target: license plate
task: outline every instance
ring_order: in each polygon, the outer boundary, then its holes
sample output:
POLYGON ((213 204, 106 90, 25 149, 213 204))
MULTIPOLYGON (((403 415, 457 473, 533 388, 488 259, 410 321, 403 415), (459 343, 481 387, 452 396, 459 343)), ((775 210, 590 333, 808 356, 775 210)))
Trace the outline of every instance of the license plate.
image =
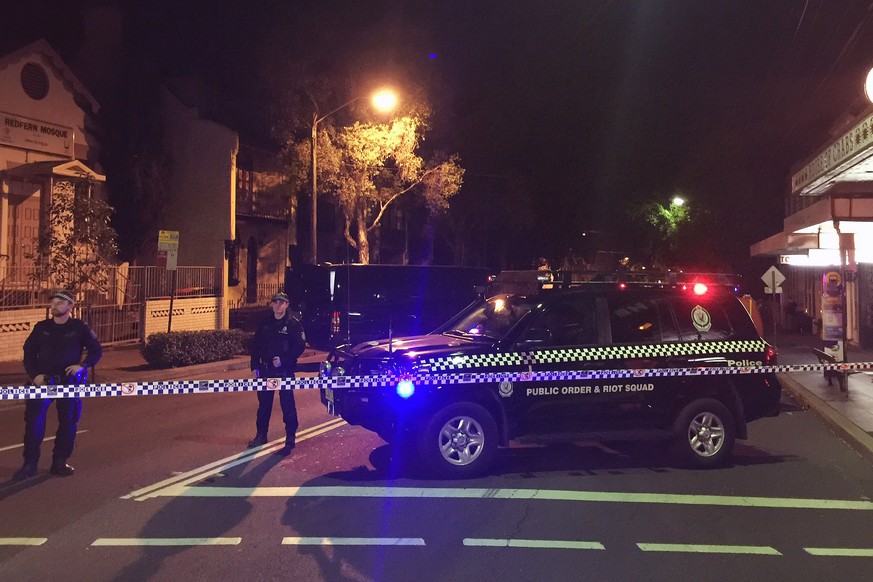
POLYGON ((334 390, 329 388, 325 388, 325 397, 328 402, 335 402, 334 397, 334 390))

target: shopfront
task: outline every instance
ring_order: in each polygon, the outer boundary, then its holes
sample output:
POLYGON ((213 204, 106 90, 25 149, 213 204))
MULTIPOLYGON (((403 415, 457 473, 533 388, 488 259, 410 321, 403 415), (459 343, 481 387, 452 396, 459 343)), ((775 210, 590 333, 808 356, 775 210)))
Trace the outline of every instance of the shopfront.
POLYGON ((853 120, 848 129, 811 158, 801 163, 791 177, 791 191, 786 205, 787 211, 782 231, 752 245, 750 251, 752 256, 770 257, 786 277, 781 302, 783 311, 793 308, 809 317, 816 332, 821 333, 828 306, 822 303, 828 289, 827 281, 837 272, 845 297, 845 339, 851 344, 873 347, 873 106, 853 120))

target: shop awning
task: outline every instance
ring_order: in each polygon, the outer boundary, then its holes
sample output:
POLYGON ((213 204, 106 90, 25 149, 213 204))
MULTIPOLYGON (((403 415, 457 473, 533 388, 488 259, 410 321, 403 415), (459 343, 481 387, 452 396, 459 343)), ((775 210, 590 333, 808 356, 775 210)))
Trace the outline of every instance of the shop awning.
POLYGON ((868 182, 863 185, 845 183, 835 184, 827 195, 813 204, 789 216, 784 220, 783 231, 750 246, 751 256, 783 256, 783 262, 814 265, 839 264, 839 250, 853 251, 853 259, 858 262, 873 262, 873 184, 868 182))

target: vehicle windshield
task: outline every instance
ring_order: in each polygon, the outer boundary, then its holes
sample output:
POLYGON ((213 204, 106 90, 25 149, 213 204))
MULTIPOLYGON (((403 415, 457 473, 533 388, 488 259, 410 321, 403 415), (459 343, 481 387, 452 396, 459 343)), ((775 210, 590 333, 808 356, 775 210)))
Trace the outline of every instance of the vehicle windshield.
POLYGON ((495 295, 480 303, 473 305, 465 312, 461 314, 443 330, 443 333, 461 335, 465 337, 479 337, 497 340, 501 340, 517 322, 533 308, 533 304, 524 298, 508 295, 495 295))

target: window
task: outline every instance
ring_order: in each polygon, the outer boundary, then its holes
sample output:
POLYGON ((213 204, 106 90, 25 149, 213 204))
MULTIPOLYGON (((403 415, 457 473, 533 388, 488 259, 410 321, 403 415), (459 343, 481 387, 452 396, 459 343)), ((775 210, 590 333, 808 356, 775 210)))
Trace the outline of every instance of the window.
POLYGON ((44 68, 38 64, 34 63, 27 63, 22 68, 20 75, 20 80, 22 88, 27 95, 31 98, 38 101, 43 99, 47 96, 49 88, 49 78, 44 68))
POLYGON ((531 325, 522 335, 520 339, 522 343, 537 343, 544 346, 555 347, 586 345, 596 343, 597 337, 594 313, 594 301, 588 297, 564 299, 548 307, 531 325))
POLYGON ((651 343, 674 339, 676 335, 675 327, 668 316, 669 312, 663 300, 642 299, 630 297, 618 297, 611 300, 609 313, 612 337, 612 342, 620 344, 627 343, 651 343))
POLYGON ((674 305, 681 335, 683 341, 719 340, 728 338, 733 335, 733 329, 722 305, 715 303, 705 303, 683 300, 676 301, 674 305))

